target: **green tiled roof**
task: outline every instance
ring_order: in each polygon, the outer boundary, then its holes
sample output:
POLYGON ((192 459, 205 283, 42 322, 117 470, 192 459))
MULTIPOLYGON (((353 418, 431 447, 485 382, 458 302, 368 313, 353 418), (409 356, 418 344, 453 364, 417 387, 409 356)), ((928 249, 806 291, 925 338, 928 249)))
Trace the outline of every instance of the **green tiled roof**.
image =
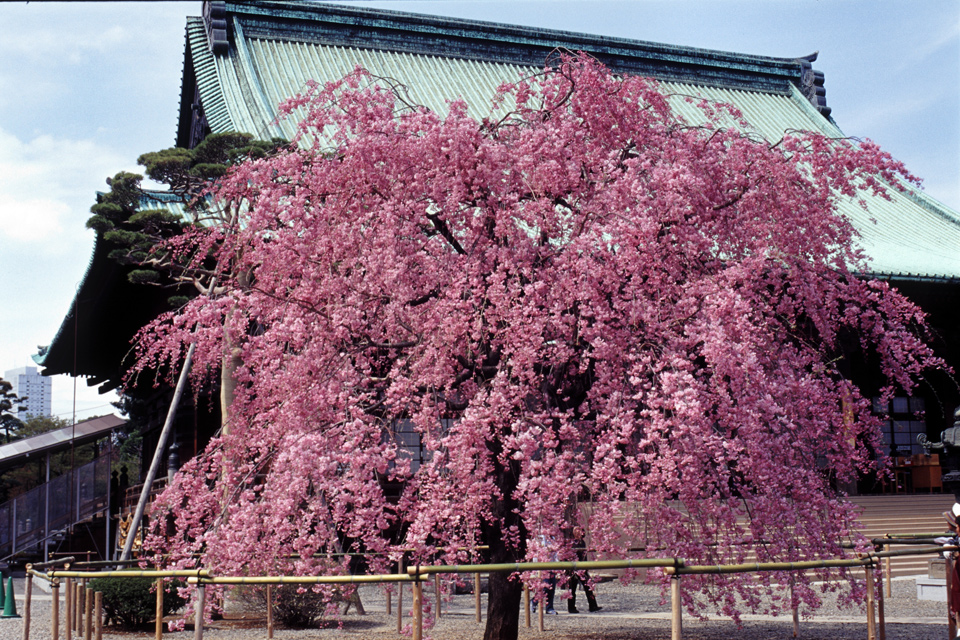
MULTIPOLYGON (((339 78, 361 65, 377 76, 388 77, 407 85, 411 100, 443 114, 450 99, 463 98, 478 116, 484 114, 498 85, 540 69, 555 46, 590 52, 619 72, 639 72, 661 79, 663 91, 735 104, 755 130, 769 140, 779 140, 787 130, 814 130, 836 138, 844 135, 828 117, 822 95, 814 95, 813 72, 808 61, 744 55, 470 21, 438 19, 401 13, 352 9, 330 5, 252 0, 225 4, 228 43, 218 43, 224 54, 212 54, 203 18, 190 19, 187 26, 187 49, 206 121, 212 132, 245 131, 263 138, 293 136, 293 122, 277 122, 275 105, 301 91, 307 80, 325 81, 339 78)), ((891 201, 867 196, 868 212, 854 202, 841 202, 840 209, 858 228, 861 245, 870 259, 870 273, 879 276, 960 280, 960 215, 923 194, 891 192, 891 201)), ((682 100, 674 100, 675 111, 691 120, 699 117, 696 109, 682 100)), ((181 129, 178 140, 188 139, 181 129)))

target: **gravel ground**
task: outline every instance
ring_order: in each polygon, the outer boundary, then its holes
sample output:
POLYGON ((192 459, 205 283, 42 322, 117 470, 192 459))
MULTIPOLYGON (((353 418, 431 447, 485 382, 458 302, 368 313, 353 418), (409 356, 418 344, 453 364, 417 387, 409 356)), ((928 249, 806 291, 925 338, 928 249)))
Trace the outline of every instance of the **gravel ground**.
MULTIPOLYGON (((597 613, 565 614, 545 617, 545 632, 538 631, 536 614, 532 615, 532 628, 525 628, 522 611, 520 639, 546 638, 565 640, 657 640, 670 638, 669 602, 661 603, 659 588, 606 582, 597 586, 597 597, 604 610, 597 613)), ((946 603, 917 601, 914 579, 894 579, 892 598, 885 598, 886 636, 887 640, 941 640, 946 634, 946 603)), ((342 627, 306 630, 275 629, 274 637, 280 640, 335 640, 367 638, 398 638, 395 615, 386 616, 383 593, 376 587, 362 587, 361 596, 367 613, 361 617, 352 611, 342 619, 342 627)), ((748 640, 785 639, 794 637, 790 615, 774 618, 767 616, 745 616, 741 629, 727 619, 698 620, 684 614, 683 638, 694 640, 725 640, 731 638, 748 640)), ((865 614, 855 609, 838 609, 833 598, 829 594, 814 619, 800 621, 800 637, 811 640, 862 640, 867 634, 865 614)), ((444 613, 433 630, 425 631, 425 635, 439 640, 482 638, 483 625, 475 623, 473 595, 458 595, 444 605, 444 613)), ((265 617, 249 613, 246 619, 217 621, 205 627, 204 637, 213 640, 249 640, 266 638, 265 617)), ((30 639, 50 640, 51 599, 48 594, 34 588, 30 639)), ((23 618, 0 619, 0 640, 22 640, 23 618)), ((153 637, 153 633, 117 632, 107 628, 103 636, 109 640, 128 640, 153 637)), ((17 611, 23 615, 23 581, 16 581, 17 611)), ((188 631, 163 634, 172 640, 191 640, 195 633, 188 631)), ((558 596, 559 612, 566 607, 558 596)), ((411 596, 407 592, 404 605, 409 606, 411 596)))

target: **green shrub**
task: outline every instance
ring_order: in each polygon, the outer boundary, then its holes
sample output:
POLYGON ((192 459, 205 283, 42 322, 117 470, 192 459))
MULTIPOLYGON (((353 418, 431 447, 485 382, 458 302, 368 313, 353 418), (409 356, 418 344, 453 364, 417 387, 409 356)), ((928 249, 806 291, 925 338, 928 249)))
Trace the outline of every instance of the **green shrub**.
MULTIPOLYGON (((273 586, 273 611, 275 619, 284 627, 292 629, 314 628, 325 619, 331 608, 350 599, 354 591, 352 587, 340 588, 325 587, 319 591, 314 591, 312 585, 279 584, 273 586)), ((238 588, 237 596, 252 610, 266 611, 266 590, 263 586, 238 588)))
MULTIPOLYGON (((155 580, 148 577, 132 576, 130 577, 107 577, 95 578, 88 583, 88 587, 95 592, 100 591, 103 595, 103 607, 107 617, 119 626, 130 629, 137 629, 146 626, 149 621, 156 618, 156 594, 154 588, 155 580)), ((163 609, 164 615, 172 614, 184 606, 185 600, 178 594, 177 587, 183 586, 183 582, 178 580, 165 581, 163 609)))

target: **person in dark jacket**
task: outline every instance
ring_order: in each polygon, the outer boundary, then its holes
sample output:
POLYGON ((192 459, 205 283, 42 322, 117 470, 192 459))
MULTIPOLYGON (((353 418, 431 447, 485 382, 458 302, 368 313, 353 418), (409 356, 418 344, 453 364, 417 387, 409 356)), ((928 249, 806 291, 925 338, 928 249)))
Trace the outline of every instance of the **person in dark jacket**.
MULTIPOLYGON (((943 554, 953 554, 954 560, 951 574, 948 578, 949 590, 947 595, 949 614, 958 630, 957 636, 960 637, 960 560, 957 560, 957 551, 948 551, 943 554)), ((960 533, 960 524, 958 520, 960 516, 960 504, 955 503, 950 511, 945 511, 943 515, 948 524, 948 527, 953 535, 936 539, 936 542, 944 546, 957 546, 960 533)))
MULTIPOLYGON (((578 585, 582 585, 583 590, 588 602, 588 610, 591 612, 596 612, 602 609, 598 604, 593 590, 589 583, 590 578, 586 570, 581 570, 577 571, 568 571, 569 584, 571 591, 571 595, 567 602, 568 610, 569 613, 580 613, 576 606, 576 594, 578 585)), ((587 554, 583 531, 580 527, 574 527, 574 548, 577 557, 577 561, 587 561, 587 554)))

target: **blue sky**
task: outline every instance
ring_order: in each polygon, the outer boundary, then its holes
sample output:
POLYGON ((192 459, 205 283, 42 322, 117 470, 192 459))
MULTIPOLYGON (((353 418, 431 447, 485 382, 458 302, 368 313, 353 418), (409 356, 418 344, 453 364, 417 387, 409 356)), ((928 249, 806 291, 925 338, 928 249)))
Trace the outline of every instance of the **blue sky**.
MULTIPOLYGON (((0 293, 0 372, 31 364, 30 355, 54 337, 89 261, 94 235, 83 227, 96 190, 105 188, 104 179, 120 170, 135 170, 139 153, 173 146, 182 69, 184 16, 201 14, 201 3, 0 3, 0 61, 0 293)), ((762 55, 796 57, 820 51, 815 67, 826 74, 827 99, 837 123, 847 135, 874 139, 923 179, 928 193, 955 209, 960 209, 960 1, 948 0, 521 0, 428 1, 382 0, 341 4, 501 22, 762 55)), ((78 416, 109 412, 111 397, 99 396, 79 383, 78 416)), ((54 412, 69 417, 72 404, 72 381, 58 376, 54 381, 54 412)))

